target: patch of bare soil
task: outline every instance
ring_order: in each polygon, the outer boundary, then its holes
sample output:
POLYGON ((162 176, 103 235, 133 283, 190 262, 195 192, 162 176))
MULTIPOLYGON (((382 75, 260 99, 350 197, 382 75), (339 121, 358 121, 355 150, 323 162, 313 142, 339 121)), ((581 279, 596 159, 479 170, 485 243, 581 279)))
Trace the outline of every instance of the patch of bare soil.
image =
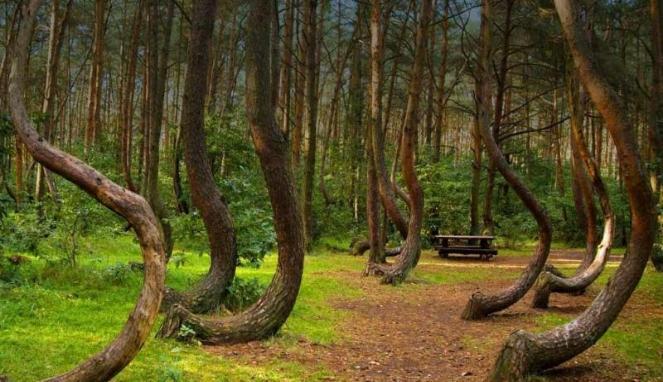
MULTIPOLYGON (((503 342, 510 333, 518 329, 533 330, 537 316, 546 314, 546 311, 532 309, 529 305, 531 298, 530 294, 505 312, 478 322, 467 322, 459 318, 470 294, 476 290, 476 283, 452 285, 411 284, 398 288, 380 285, 377 279, 348 273, 340 277, 364 290, 365 294, 359 299, 333 301, 333 307, 352 313, 339 322, 339 332, 343 334, 343 340, 334 345, 324 346, 301 341, 294 350, 272 343, 256 343, 208 348, 212 352, 231 357, 246 357, 259 364, 266 363, 275 358, 299 362, 313 369, 321 365, 336 374, 329 380, 350 381, 481 381, 485 379, 503 342)), ((547 380, 558 382, 575 381, 601 382, 606 381, 634 381, 633 372, 597 348, 593 348, 584 354, 545 375, 547 380)), ((591 301, 596 291, 592 290, 585 296, 553 295, 550 311, 572 317, 582 312, 591 301)), ((518 266, 527 262, 517 257, 502 257, 499 261, 488 263, 478 261, 460 261, 465 266, 518 266)), ((480 283, 482 291, 489 293, 508 286, 508 281, 480 283)), ((636 300, 628 305, 623 315, 632 315, 642 308, 636 300)), ((421 257, 426 263, 438 261, 446 263, 454 260, 440 260, 429 252, 421 257)), ((553 254, 554 259, 570 258, 569 254, 553 254)), ((663 318, 663 312, 657 312, 658 317, 663 318)))

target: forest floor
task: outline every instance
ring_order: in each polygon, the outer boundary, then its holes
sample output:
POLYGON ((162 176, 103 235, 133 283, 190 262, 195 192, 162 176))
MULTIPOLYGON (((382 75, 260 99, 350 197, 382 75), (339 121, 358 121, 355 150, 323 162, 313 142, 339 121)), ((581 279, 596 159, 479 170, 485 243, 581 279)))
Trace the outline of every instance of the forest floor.
MULTIPOLYGON (((117 381, 481 381, 487 374, 503 341, 513 330, 524 329, 536 332, 566 322, 584 310, 619 263, 620 256, 613 256, 604 275, 583 297, 553 295, 550 310, 537 310, 530 307, 530 295, 508 310, 477 323, 460 320, 460 314, 469 296, 475 291, 492 292, 508 286, 527 263, 530 249, 500 251, 500 255, 489 262, 463 258, 440 259, 433 251, 424 251, 419 264, 409 281, 397 287, 380 285, 378 279, 360 276, 366 258, 349 256, 322 244, 307 260, 302 290, 292 315, 279 335, 267 341, 228 346, 205 347, 151 339, 136 360, 117 377, 117 381)), ((137 295, 141 280, 140 275, 116 276, 121 264, 137 260, 138 247, 128 236, 109 240, 93 240, 90 245, 95 249, 78 265, 91 272, 41 266, 39 259, 30 264, 32 278, 28 284, 0 289, 0 375, 7 375, 16 381, 31 381, 64 371, 111 340, 121 326, 137 295)), ((596 346, 562 367, 535 379, 543 381, 663 381, 663 277, 649 269, 617 322, 596 346)), ((185 287, 205 272, 207 257, 183 251, 187 259, 181 267, 171 266, 168 278, 169 285, 185 287)), ((578 265, 580 249, 557 249, 552 252, 551 263, 570 273, 578 265)), ((256 278, 263 284, 268 283, 275 265, 275 256, 268 256, 262 268, 241 268, 238 273, 241 278, 256 278)))

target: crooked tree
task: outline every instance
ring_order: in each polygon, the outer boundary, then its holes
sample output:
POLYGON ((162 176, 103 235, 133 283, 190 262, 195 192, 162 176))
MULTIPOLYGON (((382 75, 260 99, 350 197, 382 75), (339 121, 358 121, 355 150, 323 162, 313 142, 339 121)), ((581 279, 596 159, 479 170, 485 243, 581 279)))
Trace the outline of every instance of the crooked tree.
MULTIPOLYGON (((288 317, 293 308, 300 288, 305 250, 302 217, 298 203, 294 176, 292 171, 290 152, 287 139, 281 130, 275 115, 277 92, 273 91, 278 84, 278 69, 279 55, 273 44, 277 44, 272 28, 277 28, 276 9, 271 6, 264 6, 263 0, 251 0, 248 23, 254 27, 247 31, 246 44, 246 108, 251 134, 267 185, 273 212, 278 252, 278 260, 276 273, 264 294, 255 304, 235 315, 218 318, 209 318, 196 315, 176 303, 170 311, 158 335, 166 337, 177 337, 181 326, 185 325, 193 330, 197 339, 206 344, 242 342, 266 338, 277 332, 288 317)), ((214 13, 209 11, 216 8, 216 0, 196 0, 192 12, 192 19, 197 20, 192 26, 191 41, 209 38, 206 34, 211 33, 214 13)), ((199 49, 191 52, 196 55, 209 55, 208 46, 201 44, 199 49)), ((187 81, 204 81, 204 76, 188 76, 187 81)))
POLYGON ((522 298, 532 286, 543 269, 547 260, 550 248, 552 236, 552 230, 550 220, 544 209, 509 164, 497 144, 490 128, 490 122, 489 61, 489 52, 490 32, 489 25, 491 4, 490 0, 483 0, 481 18, 480 57, 478 62, 475 98, 478 110, 477 123, 484 144, 493 164, 518 196, 536 220, 538 227, 538 242, 528 266, 516 282, 509 287, 493 295, 486 295, 480 292, 473 293, 462 314, 462 318, 468 320, 476 320, 509 307, 522 298))
POLYGON ((103 350, 84 361, 69 372, 47 379, 54 382, 88 382, 109 380, 129 364, 144 344, 156 319, 163 294, 165 274, 165 247, 159 222, 146 200, 139 195, 127 190, 116 184, 96 170, 80 160, 52 146, 39 135, 30 122, 24 101, 28 49, 37 13, 41 0, 25 1, 21 8, 21 22, 16 39, 10 48, 13 58, 10 74, 8 95, 12 119, 16 133, 34 159, 47 169, 67 179, 108 208, 125 219, 135 231, 140 243, 144 265, 144 284, 135 306, 119 335, 103 350))
POLYGON ((609 328, 622 310, 641 278, 652 251, 656 229, 655 200, 642 164, 633 129, 625 114, 617 94, 601 72, 601 64, 594 57, 580 22, 580 13, 576 2, 569 0, 555 0, 555 7, 580 80, 603 119, 616 147, 631 210, 631 234, 627 249, 628 253, 610 280, 588 308, 573 321, 536 335, 521 330, 512 334, 502 348, 489 379, 493 381, 525 381, 528 375, 556 366, 576 356, 594 345, 609 328))

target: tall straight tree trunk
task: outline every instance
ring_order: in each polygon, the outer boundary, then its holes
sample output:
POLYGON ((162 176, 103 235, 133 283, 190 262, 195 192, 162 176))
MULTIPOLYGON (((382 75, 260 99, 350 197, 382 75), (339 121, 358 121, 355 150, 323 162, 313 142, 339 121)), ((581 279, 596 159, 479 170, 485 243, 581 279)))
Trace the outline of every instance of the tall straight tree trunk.
MULTIPOLYGON (((246 109, 254 145, 261 164, 273 210, 279 257, 276 273, 265 293, 255 304, 237 315, 217 319, 195 316, 176 304, 167 318, 159 335, 176 336, 181 326, 185 325, 193 330, 200 341, 207 344, 242 342, 266 338, 276 333, 286 320, 293 308, 301 283, 305 250, 302 216, 298 206, 296 185, 291 166, 287 137, 283 135, 275 116, 275 107, 273 87, 278 86, 278 81, 272 70, 278 67, 279 56, 270 45, 275 43, 270 28, 277 28, 276 9, 264 5, 263 0, 252 0, 247 22, 254 27, 247 30, 246 44, 247 48, 246 63, 246 109)), ((212 29, 213 18, 209 9, 215 5, 215 0, 196 0, 192 14, 193 20, 200 20, 193 25, 191 36, 192 42, 198 41, 212 29)), ((200 44, 195 51, 205 56, 206 45, 200 44)))
POLYGON ((121 143, 121 158, 123 175, 127 188, 134 192, 138 191, 132 176, 132 162, 133 128, 134 98, 136 83, 136 74, 138 47, 139 43, 142 17, 145 0, 140 0, 137 5, 132 24, 130 43, 128 50, 128 61, 126 71, 126 78, 124 84, 120 114, 122 134, 121 143))
POLYGON ((305 58, 306 80, 305 97, 306 101, 307 133, 308 137, 303 189, 303 210, 304 232, 308 249, 310 248, 314 239, 313 228, 314 224, 313 207, 313 198, 317 143, 318 86, 317 73, 319 64, 316 55, 318 41, 317 22, 317 0, 304 0, 304 13, 305 31, 304 35, 305 47, 305 58))
POLYGON ((476 101, 478 106, 478 116, 481 136, 493 163, 536 220, 539 229, 538 236, 538 243, 530 262, 518 280, 508 288, 493 295, 485 295, 480 292, 475 292, 468 302, 462 314, 462 318, 468 320, 476 320, 509 307, 522 298, 533 285, 543 268, 548 258, 552 236, 551 224, 547 214, 531 192, 510 166, 496 142, 489 126, 490 111, 489 75, 490 31, 489 27, 491 10, 490 0, 482 0, 480 50, 478 64, 476 101))
POLYGON ((139 240, 143 256, 144 268, 144 284, 135 306, 120 334, 105 349, 89 358, 67 373, 48 379, 48 381, 67 382, 72 381, 103 381, 110 380, 130 362, 141 348, 147 338, 156 319, 163 292, 165 275, 165 251, 158 221, 149 205, 142 197, 119 186, 93 168, 76 158, 53 147, 40 136, 31 124, 24 102, 26 69, 28 65, 27 53, 40 0, 24 1, 22 8, 22 22, 14 45, 10 48, 13 56, 9 88, 9 100, 14 127, 17 135, 35 160, 51 171, 67 179, 108 208, 124 218, 134 229, 139 240))
POLYGON ((371 5, 370 32, 371 41, 370 50, 370 117, 368 125, 368 133, 366 139, 367 157, 369 162, 367 166, 367 216, 368 220, 370 253, 365 274, 369 274, 373 272, 372 264, 380 264, 385 262, 383 244, 380 234, 380 204, 376 154, 372 138, 375 134, 382 135, 382 98, 383 58, 383 36, 381 0, 372 0, 371 5))
POLYGON ((159 0, 148 0, 147 9, 147 49, 148 77, 147 81, 148 91, 148 104, 147 123, 148 129, 146 149, 145 172, 145 187, 143 192, 150 204, 162 223, 168 254, 172 252, 172 230, 167 220, 168 213, 163 203, 159 190, 159 182, 160 144, 161 140, 164 103, 164 98, 170 48, 171 33, 174 15, 174 2, 168 2, 167 14, 165 20, 163 35, 163 44, 159 52, 159 31, 158 27, 159 15, 159 0))
MULTIPOLYGON (((651 143, 651 150, 654 155, 655 167, 655 190, 658 194, 658 201, 659 205, 663 205, 663 0, 650 0, 650 12, 652 23, 652 47, 653 59, 652 88, 650 96, 651 107, 650 118, 649 135, 651 143)), ((660 214, 658 220, 659 226, 663 228, 663 214, 660 214)), ((657 269, 663 269, 663 264, 655 264, 657 269)), ((658 236, 662 235, 660 228, 658 236)), ((656 261, 653 257, 651 261, 656 261)))
POLYGON ((444 0, 444 9, 442 29, 441 60, 439 75, 440 76, 438 88, 437 108, 438 106, 437 119, 434 127, 433 146, 433 151, 432 160, 434 164, 440 162, 442 137, 446 115, 446 106, 447 102, 446 85, 449 40, 448 36, 449 28, 449 0, 444 0))
MULTIPOLYGON (((56 121, 55 110, 55 93, 57 89, 57 74, 59 66, 65 27, 68 20, 72 4, 72 0, 68 0, 63 14, 61 15, 59 0, 54 0, 51 5, 51 20, 49 40, 49 46, 47 62, 46 79, 44 89, 44 95, 42 105, 42 112, 45 116, 43 134, 44 138, 52 143, 54 136, 54 130, 56 121)), ((37 165, 37 172, 35 182, 35 199, 40 200, 44 193, 45 179, 44 169, 41 165, 37 165)), ((52 182, 50 188, 55 191, 52 182)), ((57 195, 53 194, 52 195, 57 201, 57 195)))
POLYGON ((84 144, 86 155, 100 134, 101 86, 102 75, 103 69, 105 29, 106 29, 105 20, 107 0, 95 0, 95 14, 93 30, 93 47, 91 67, 89 81, 87 125, 85 132, 85 139, 84 144))
MULTIPOLYGON (((427 92, 426 109, 424 123, 424 138, 426 146, 429 151, 433 149, 433 125, 435 98, 435 69, 433 64, 434 60, 435 42, 435 23, 431 23, 429 33, 430 35, 426 58, 426 66, 428 74, 427 83, 427 92)), ((435 0, 433 7, 438 2, 435 0)))
MULTIPOLYGON (((505 7, 505 19, 503 29, 502 54, 499 65, 495 103, 494 121, 492 129, 493 136, 499 148, 500 144, 499 138, 504 114, 506 98, 508 79, 507 79, 509 67, 510 46, 511 34, 513 30, 512 21, 512 11, 515 0, 506 0, 504 5, 505 7)), ((492 235, 494 230, 493 209, 493 203, 496 169, 491 159, 488 166, 483 217, 483 232, 488 235, 492 235)))
POLYGON ((290 130, 291 106, 291 83, 294 49, 293 45, 294 33, 295 11, 295 0, 286 0, 286 15, 284 25, 284 45, 280 79, 280 91, 279 102, 281 110, 281 129, 287 136, 290 130))
POLYGON ((506 342, 495 364, 490 381, 525 381, 530 374, 556 366, 585 351, 597 342, 613 323, 630 297, 641 278, 652 251, 656 228, 655 200, 642 164, 631 124, 627 119, 618 97, 608 82, 599 72, 598 61, 593 57, 585 32, 582 28, 576 3, 569 0, 554 0, 557 12, 580 79, 606 124, 617 150, 631 210, 631 236, 627 249, 628 253, 606 286, 584 312, 571 322, 536 335, 521 331, 513 333, 506 342))
POLYGON ((415 140, 418 132, 419 118, 419 108, 422 85, 422 77, 426 53, 429 25, 433 14, 432 0, 423 0, 420 19, 416 34, 415 45, 415 55, 410 76, 401 155, 402 171, 409 194, 410 214, 407 237, 400 253, 396 258, 393 264, 385 265, 375 265, 376 269, 374 273, 383 273, 382 283, 396 284, 402 282, 417 264, 420 256, 421 249, 420 234, 423 216, 423 207, 424 199, 423 192, 419 183, 415 167, 415 140))
MULTIPOLYGON (((297 17, 296 30, 298 50, 299 54, 296 58, 296 63, 294 66, 295 77, 294 82, 294 119, 293 130, 290 132, 292 144, 293 161, 295 166, 299 166, 301 157, 301 152, 303 137, 303 132, 305 105, 305 95, 306 73, 304 62, 306 58, 302 57, 307 53, 303 50, 306 44, 304 40, 302 26, 303 23, 301 17, 297 17)), ((299 16, 299 9, 297 13, 299 16)))
MULTIPOLYGON (((663 177, 663 0, 650 0, 650 12, 652 24, 652 43, 653 63, 651 102, 651 111, 650 132, 651 130, 655 150, 657 154, 659 178, 663 177)), ((661 183, 659 179, 659 187, 661 187, 661 183)))
MULTIPOLYGON (((476 113, 472 126, 471 135, 471 147, 472 153, 470 203, 470 235, 479 235, 481 230, 481 224, 479 216, 479 206, 482 166, 482 146, 481 131, 483 128, 482 124, 489 124, 489 121, 482 121, 479 115, 481 112, 477 106, 475 113, 476 113)), ((474 96, 478 99, 483 96, 477 91, 474 96)), ((490 94, 486 94, 486 97, 490 97, 490 94)))

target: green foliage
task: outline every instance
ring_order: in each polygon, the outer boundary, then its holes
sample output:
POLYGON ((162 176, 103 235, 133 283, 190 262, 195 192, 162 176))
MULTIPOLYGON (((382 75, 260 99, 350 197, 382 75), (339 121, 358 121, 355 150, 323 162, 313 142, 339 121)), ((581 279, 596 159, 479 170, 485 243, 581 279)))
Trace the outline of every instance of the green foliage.
POLYGON ((224 302, 225 307, 231 311, 239 311, 249 306, 258 300, 264 292, 265 288, 258 280, 254 278, 246 280, 241 278, 234 278, 232 284, 227 289, 228 294, 224 302))
POLYGON ((470 163, 465 161, 456 165, 452 162, 452 158, 444 157, 440 163, 434 164, 430 162, 421 163, 417 168, 420 181, 425 195, 424 229, 436 226, 442 233, 455 234, 468 234, 470 226, 469 211, 470 177, 469 171, 470 163))
POLYGON ((26 280, 26 268, 31 265, 24 263, 28 260, 19 257, 15 257, 12 259, 5 257, 0 248, 0 289, 4 287, 14 287, 23 284, 26 280))
POLYGON ((11 212, 5 217, 0 224, 1 236, 2 245, 10 251, 30 254, 34 256, 41 256, 40 244, 53 233, 56 228, 56 224, 53 219, 46 217, 39 217, 36 208, 24 209, 21 213, 11 212))
MULTIPOLYGON (((221 117, 213 116, 206 119, 207 142, 213 173, 219 175, 216 182, 230 210, 236 234, 238 256, 241 264, 256 267, 260 265, 265 255, 274 248, 276 241, 273 225, 271 208, 260 166, 252 145, 248 137, 248 132, 242 110, 221 117)), ((195 249, 201 253, 209 251, 209 247, 206 230, 198 212, 194 210, 189 214, 175 216, 170 219, 177 242, 191 249, 195 249)))
POLYGON ((101 269, 100 273, 104 281, 114 285, 124 285, 129 279, 133 271, 129 264, 117 262, 116 264, 101 269))
POLYGON ((663 244, 659 243, 655 243, 651 257, 654 265, 657 271, 662 272, 663 272, 663 244))

